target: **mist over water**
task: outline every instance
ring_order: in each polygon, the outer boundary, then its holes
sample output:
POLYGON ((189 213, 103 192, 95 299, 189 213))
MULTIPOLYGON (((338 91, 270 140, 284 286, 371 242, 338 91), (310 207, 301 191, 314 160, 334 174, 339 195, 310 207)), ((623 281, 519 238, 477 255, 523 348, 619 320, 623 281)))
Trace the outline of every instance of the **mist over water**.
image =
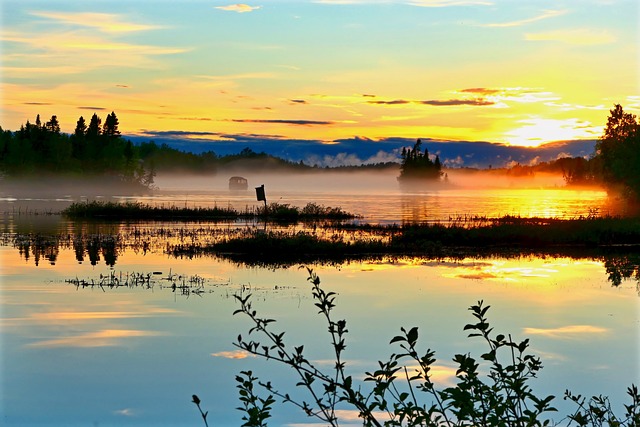
POLYGON ((161 173, 156 176, 153 190, 133 191, 101 185, 98 181, 85 184, 70 182, 37 183, 31 182, 0 189, 0 213, 26 212, 53 213, 59 212, 75 201, 98 200, 122 202, 137 201, 153 205, 188 207, 229 207, 239 210, 257 208, 263 204, 256 199, 255 187, 264 186, 268 203, 278 203, 301 207, 311 203, 331 207, 338 207, 362 217, 361 222, 390 223, 444 221, 462 217, 500 217, 506 215, 529 217, 573 218, 594 215, 626 215, 631 213, 624 200, 607 194, 602 188, 566 188, 562 176, 538 173, 530 176, 514 176, 499 170, 472 170, 452 169, 446 170, 446 178, 438 182, 426 182, 402 188, 397 179, 398 169, 382 169, 374 171, 334 171, 318 170, 301 173, 289 173, 245 169, 219 172, 214 175, 183 173, 161 173), (248 180, 248 190, 229 190, 230 176, 242 176, 248 180))

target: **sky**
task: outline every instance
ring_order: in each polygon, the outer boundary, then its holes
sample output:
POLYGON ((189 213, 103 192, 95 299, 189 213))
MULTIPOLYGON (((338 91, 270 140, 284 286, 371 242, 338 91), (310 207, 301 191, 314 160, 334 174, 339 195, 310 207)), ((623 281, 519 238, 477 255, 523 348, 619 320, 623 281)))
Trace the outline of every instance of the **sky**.
POLYGON ((205 143, 258 139, 271 142, 302 141, 317 145, 339 145, 341 140, 374 142, 398 138, 425 138, 444 141, 476 141, 532 147, 554 141, 598 139, 614 104, 621 104, 628 113, 640 114, 639 7, 635 0, 340 0, 261 1, 242 3, 218 1, 62 1, 2 0, 1 4, 1 92, 0 127, 14 131, 40 114, 44 121, 56 114, 63 131, 72 133, 80 115, 87 120, 95 113, 103 119, 112 111, 116 112, 122 134, 150 138, 169 135, 205 143))

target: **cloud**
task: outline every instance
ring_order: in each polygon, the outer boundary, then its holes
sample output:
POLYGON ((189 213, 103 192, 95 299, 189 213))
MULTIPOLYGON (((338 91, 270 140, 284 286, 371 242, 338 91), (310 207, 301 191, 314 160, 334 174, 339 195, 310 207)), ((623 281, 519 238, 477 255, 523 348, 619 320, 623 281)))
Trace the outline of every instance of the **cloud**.
POLYGON ((220 136, 220 133, 216 132, 198 131, 184 131, 174 130, 166 131, 148 130, 144 129, 140 131, 145 135, 151 137, 180 138, 187 138, 207 136, 220 136))
POLYGON ((491 101, 485 100, 480 98, 471 100, 461 99, 438 100, 424 101, 419 101, 418 103, 426 105, 437 106, 451 106, 462 105, 481 106, 485 106, 494 105, 495 103, 491 101))
POLYGON ((469 89, 464 89, 459 92, 465 93, 469 93, 485 95, 493 95, 501 92, 502 91, 498 89, 482 88, 467 88, 469 89))
MULTIPOLYGON (((488 6, 493 5, 493 2, 482 0, 408 0, 402 2, 402 3, 414 6, 425 7, 443 7, 462 6, 479 5, 488 6)), ((314 3, 334 5, 347 5, 370 4, 380 4, 397 3, 397 0, 315 0, 314 3)))
POLYGON ((196 76, 204 79, 215 80, 230 80, 253 79, 269 79, 277 77, 274 73, 261 72, 254 73, 243 73, 227 75, 221 75, 217 76, 213 75, 209 76, 210 75, 202 75, 196 76))
POLYGON ((408 104, 413 102, 415 101, 403 100, 399 100, 385 101, 382 100, 378 101, 368 101, 366 102, 370 104, 383 105, 401 105, 408 104))
POLYGON ((538 335, 545 336, 549 338, 568 339, 576 339, 596 335, 602 335, 608 333, 608 329, 602 327, 587 325, 571 325, 555 328, 524 328, 523 331, 525 335, 538 335))
POLYGON ((457 106, 461 105, 480 106, 488 106, 493 105, 496 103, 482 98, 478 98, 476 99, 460 99, 438 100, 406 100, 400 99, 388 101, 381 100, 371 101, 367 101, 368 104, 383 105, 396 105, 415 104, 435 106, 457 106))
MULTIPOLYGON (((187 52, 189 49, 169 47, 162 47, 147 45, 140 45, 111 41, 107 39, 90 34, 71 31, 69 32, 49 33, 37 35, 33 34, 5 33, 2 38, 3 41, 8 41, 25 44, 37 49, 46 51, 49 53, 62 53, 69 52, 77 55, 79 51, 93 51, 102 55, 104 51, 108 51, 115 55, 116 54, 121 55, 127 53, 139 55, 163 55, 181 53, 187 52)), ((121 64, 125 60, 121 60, 117 63, 121 64)))
POLYGON ((488 1, 474 0, 415 0, 407 3, 414 6, 425 7, 441 7, 464 6, 470 6, 474 5, 489 6, 493 5, 493 2, 488 1))
POLYGON ((242 359, 252 356, 250 357, 255 357, 246 351, 242 350, 235 350, 231 351, 224 351, 213 353, 212 352, 211 356, 216 357, 220 357, 228 359, 242 359))
POLYGON ((211 121, 214 120, 208 117, 179 117, 176 119, 180 120, 189 121, 211 121))
POLYGON ((333 125, 336 123, 332 121, 299 120, 272 119, 231 119, 232 122, 243 123, 255 123, 278 124, 285 124, 303 126, 328 125, 333 125))
POLYGON ((261 6, 250 6, 246 4, 238 3, 240 4, 233 4, 225 6, 220 6, 214 7, 217 9, 226 11, 230 11, 239 13, 243 13, 252 12, 261 8, 261 6))
POLYGON ((302 99, 289 99, 289 102, 292 104, 307 104, 307 101, 302 99))
POLYGON ((87 106, 80 106, 76 108, 82 110, 91 110, 104 111, 108 109, 103 107, 87 106))
POLYGON ((545 10, 542 14, 533 17, 520 20, 501 23, 495 23, 482 25, 485 27, 513 27, 522 26, 534 22, 555 17, 563 15, 568 12, 565 10, 545 10))
POLYGON ((537 33, 529 33, 525 34, 525 40, 532 41, 553 41, 560 42, 572 45, 597 45, 610 44, 616 42, 616 38, 612 34, 605 30, 583 29, 567 29, 537 33))
POLYGON ((69 13, 46 11, 35 12, 29 14, 57 21, 61 23, 92 28, 102 32, 113 33, 122 33, 144 31, 160 29, 165 27, 155 25, 131 23, 126 21, 122 16, 116 14, 83 12, 77 13, 69 13))

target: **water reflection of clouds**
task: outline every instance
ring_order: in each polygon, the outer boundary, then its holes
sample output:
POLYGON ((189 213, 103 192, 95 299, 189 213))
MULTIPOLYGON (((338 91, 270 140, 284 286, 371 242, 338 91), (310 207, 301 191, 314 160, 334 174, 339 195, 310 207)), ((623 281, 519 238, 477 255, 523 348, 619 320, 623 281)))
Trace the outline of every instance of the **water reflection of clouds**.
POLYGON ((27 347, 38 348, 47 347, 45 348, 60 347, 108 347, 125 345, 122 339, 167 335, 161 332, 138 330, 126 330, 109 329, 77 335, 38 341, 33 343, 27 344, 27 347))
POLYGON ((211 356, 215 357, 219 357, 229 359, 244 359, 248 357, 255 357, 257 356, 253 355, 246 351, 242 350, 233 350, 231 351, 222 351, 214 353, 211 353, 211 356))
POLYGON ((102 347, 125 346, 133 338, 150 337, 168 335, 168 333, 141 329, 125 328, 115 325, 111 321, 126 321, 130 319, 138 319, 180 314, 178 310, 138 304, 134 306, 129 305, 130 310, 79 311, 67 310, 28 312, 16 317, 7 317, 0 319, 0 325, 5 329, 20 333, 26 337, 32 336, 33 342, 26 344, 25 347, 32 348, 75 347, 102 347), (82 331, 77 331, 81 327, 82 331))
POLYGON ((597 326, 587 325, 569 325, 555 328, 534 328, 528 327, 523 329, 523 333, 526 335, 538 335, 556 339, 590 339, 596 336, 604 335, 610 333, 609 329, 597 326))

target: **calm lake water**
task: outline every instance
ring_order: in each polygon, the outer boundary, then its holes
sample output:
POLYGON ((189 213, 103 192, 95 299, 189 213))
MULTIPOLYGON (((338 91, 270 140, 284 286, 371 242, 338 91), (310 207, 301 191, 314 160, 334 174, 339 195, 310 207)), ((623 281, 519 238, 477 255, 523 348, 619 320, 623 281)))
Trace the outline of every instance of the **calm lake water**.
MULTIPOLYGON (((305 269, 248 267, 214 257, 176 258, 164 252, 166 235, 149 238, 148 245, 122 245, 114 252, 101 245, 73 244, 74 236, 126 235, 136 229, 182 230, 196 225, 174 224, 115 224, 71 223, 52 213, 83 197, 77 193, 50 196, 3 194, 0 189, 0 212, 3 218, 0 251, 0 302, 1 332, 0 425, 137 426, 204 425, 190 396, 195 393, 201 398, 212 427, 241 425, 234 375, 247 369, 289 391, 294 390, 286 369, 239 352, 231 343, 250 327, 247 319, 231 315, 237 307, 233 294, 252 292, 256 309, 266 317, 277 319, 274 330, 285 330, 288 345, 304 345, 307 358, 327 367, 331 358, 327 328, 315 312, 305 269), (15 241, 19 233, 70 234, 69 244, 45 244, 39 249, 15 241), (135 286, 105 287, 115 281, 134 283, 133 276, 149 278, 135 286), (180 285, 191 285, 191 294, 181 292, 180 285), (83 281, 104 286, 76 286, 83 281)), ((466 338, 463 325, 473 322, 467 307, 483 299, 491 308, 488 314, 496 332, 512 334, 514 340, 531 339, 531 351, 541 357, 545 368, 531 385, 539 395, 554 394, 562 415, 572 408, 562 401, 563 391, 610 395, 617 410, 624 403, 626 386, 640 383, 639 350, 640 311, 637 280, 627 279, 613 287, 604 259, 525 256, 512 258, 433 260, 407 258, 331 266, 313 266, 326 290, 338 292, 336 319, 347 318, 348 331, 346 357, 348 370, 357 380, 398 349, 387 344, 404 327, 419 326, 421 348, 436 350, 435 382, 444 387, 454 382, 455 366, 451 360, 457 352, 478 355, 485 349, 478 340, 466 338)), ((518 215, 525 216, 576 217, 597 213, 625 214, 624 201, 611 199, 602 190, 577 191, 543 188, 532 181, 525 190, 504 182, 489 189, 471 185, 403 194, 389 176, 353 177, 306 177, 249 177, 250 187, 265 184, 268 201, 303 206, 309 202, 334 206, 362 215, 367 222, 448 221, 450 217, 518 215)), ((228 193, 224 179, 158 179, 159 194, 134 198, 148 203, 193 206, 230 205, 238 208, 258 206, 254 192, 228 193)), ((271 425, 313 425, 311 421, 290 405, 276 404, 271 425)), ((346 412, 344 425, 361 425, 346 412)))

